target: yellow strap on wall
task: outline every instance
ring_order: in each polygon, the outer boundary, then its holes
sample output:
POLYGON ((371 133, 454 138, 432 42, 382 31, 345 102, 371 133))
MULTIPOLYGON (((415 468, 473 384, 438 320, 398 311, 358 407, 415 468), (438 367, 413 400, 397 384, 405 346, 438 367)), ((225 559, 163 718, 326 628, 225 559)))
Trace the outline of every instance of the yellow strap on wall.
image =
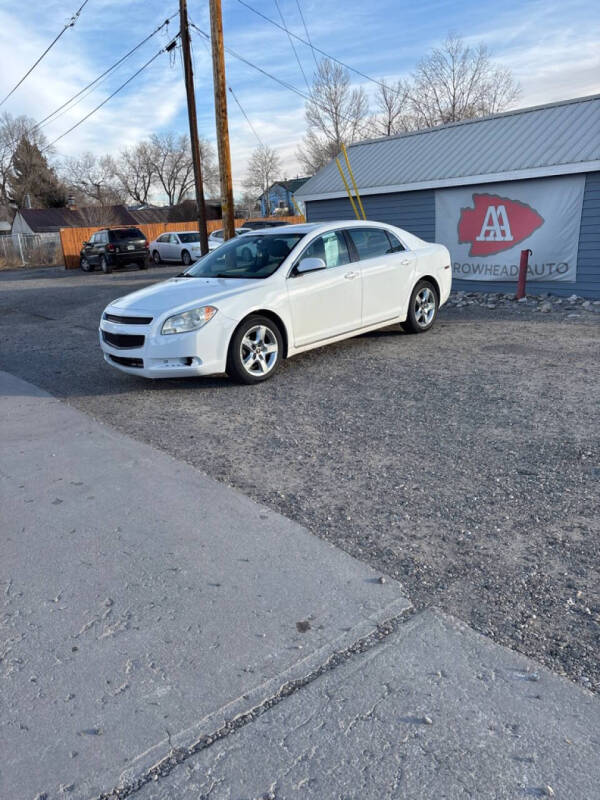
POLYGON ((294 195, 291 195, 291 198, 296 211, 298 215, 302 217, 305 222, 306 218, 304 214, 302 214, 301 210, 296 200, 295 199, 294 195))
POLYGON ((356 183, 354 177, 350 164, 345 145, 342 143, 341 147, 343 152, 348 170, 353 186, 358 204, 359 204, 363 219, 366 220, 366 215, 364 209, 356 183))
POLYGON ((359 214, 353 198, 351 194, 350 188, 348 184, 345 176, 343 172, 341 164, 337 156, 335 160, 337 165, 344 185, 346 190, 356 217, 357 219, 361 219, 359 214))

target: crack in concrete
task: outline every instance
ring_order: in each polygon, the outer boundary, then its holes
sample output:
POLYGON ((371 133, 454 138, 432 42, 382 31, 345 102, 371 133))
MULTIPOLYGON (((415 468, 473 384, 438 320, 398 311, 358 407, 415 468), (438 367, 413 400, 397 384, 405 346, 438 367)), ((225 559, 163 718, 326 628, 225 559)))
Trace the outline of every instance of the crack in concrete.
POLYGON ((96 796, 91 800, 123 800, 132 796, 148 784, 159 780, 167 776, 177 767, 193 756, 234 733, 252 722, 261 715, 316 680, 325 673, 334 670, 358 655, 371 650, 394 633, 412 617, 415 611, 412 607, 398 615, 378 624, 371 633, 357 640, 346 648, 334 652, 319 666, 304 676, 284 683, 277 692, 255 706, 227 721, 218 729, 208 734, 204 734, 189 746, 184 748, 174 748, 163 758, 137 778, 122 786, 117 787, 96 796))

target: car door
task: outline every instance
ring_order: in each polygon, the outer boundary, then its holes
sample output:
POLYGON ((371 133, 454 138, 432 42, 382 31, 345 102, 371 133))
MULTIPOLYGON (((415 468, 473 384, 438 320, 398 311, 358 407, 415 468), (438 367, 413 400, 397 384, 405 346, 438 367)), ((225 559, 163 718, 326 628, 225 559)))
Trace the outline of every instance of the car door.
POLYGON ((394 319, 403 314, 413 285, 416 262, 416 253, 406 250, 395 235, 382 228, 368 227, 356 227, 347 230, 355 251, 362 280, 362 326, 368 326, 394 319))
POLYGON ((168 249, 168 260, 179 261, 181 258, 181 247, 178 236, 175 234, 170 234, 168 244, 166 245, 168 249))
POLYGON ((91 256, 90 263, 97 265, 100 263, 100 258, 104 251, 103 249, 102 236, 103 231, 99 231, 92 236, 91 243, 91 250, 90 252, 91 256))
POLYGON ((156 239, 155 246, 159 253, 160 259, 164 261, 168 260, 168 249, 167 245, 169 236, 168 234, 162 234, 156 239))
POLYGON ((361 312, 362 296, 360 272, 356 264, 352 264, 346 239, 341 231, 331 231, 319 236, 308 245, 297 260, 295 266, 304 258, 322 258, 327 268, 306 273, 296 273, 294 268, 287 280, 287 289, 292 319, 294 345, 298 347, 318 342, 359 328, 361 324, 361 312))

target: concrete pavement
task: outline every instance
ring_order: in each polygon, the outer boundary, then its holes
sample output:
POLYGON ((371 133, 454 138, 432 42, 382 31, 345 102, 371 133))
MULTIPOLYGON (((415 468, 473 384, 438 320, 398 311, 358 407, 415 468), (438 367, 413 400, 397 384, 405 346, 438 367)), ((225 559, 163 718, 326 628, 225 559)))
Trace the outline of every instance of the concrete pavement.
POLYGON ((429 613, 409 618, 410 604, 395 581, 378 582, 379 574, 291 523, 158 450, 123 436, 7 373, 0 373, 0 471, 2 618, 0 665, 3 705, 0 721, 0 797, 19 798, 188 797, 304 797, 514 797, 571 786, 569 800, 598 798, 600 705, 595 697, 443 617, 429 613))

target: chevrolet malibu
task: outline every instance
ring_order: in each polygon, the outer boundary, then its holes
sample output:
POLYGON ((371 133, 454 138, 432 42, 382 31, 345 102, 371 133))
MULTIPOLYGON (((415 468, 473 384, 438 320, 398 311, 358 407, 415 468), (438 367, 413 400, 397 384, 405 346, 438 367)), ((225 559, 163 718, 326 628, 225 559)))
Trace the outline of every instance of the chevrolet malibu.
POLYGON ((114 300, 103 313, 100 325, 100 342, 107 364, 128 373, 156 379, 226 373, 237 380, 251 385, 272 377, 283 359, 311 349, 397 323, 412 334, 430 330, 441 305, 447 301, 451 287, 450 254, 444 246, 429 243, 397 227, 382 223, 342 221, 294 225, 255 231, 229 241, 175 277, 114 300))

